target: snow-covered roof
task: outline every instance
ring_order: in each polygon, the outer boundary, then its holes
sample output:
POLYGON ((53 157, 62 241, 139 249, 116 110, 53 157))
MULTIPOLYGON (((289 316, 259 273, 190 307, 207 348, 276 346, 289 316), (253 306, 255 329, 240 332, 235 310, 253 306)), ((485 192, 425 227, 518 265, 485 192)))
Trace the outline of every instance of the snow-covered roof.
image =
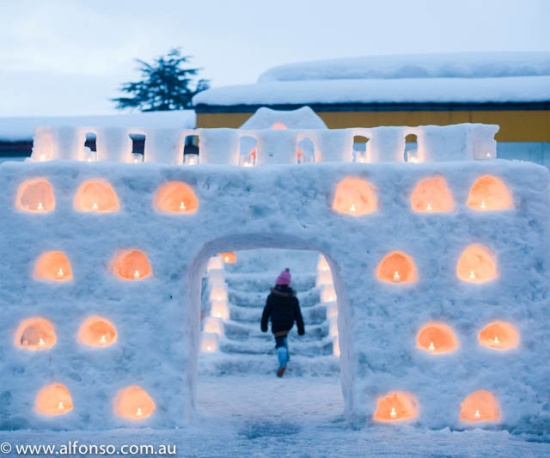
POLYGON ((525 103, 550 102, 550 53, 482 53, 477 54, 422 55, 418 56, 386 56, 340 59, 292 64, 273 68, 261 75, 257 84, 234 86, 211 89, 198 94, 193 101, 199 106, 268 105, 282 106, 328 104, 360 104, 487 103, 525 103))
POLYGON ((550 76, 550 53, 453 53, 447 54, 405 55, 356 57, 296 63, 278 66, 268 70, 259 76, 258 83, 279 81, 327 80, 338 79, 399 79, 422 78, 491 78, 529 76, 550 76))
POLYGON ((298 109, 288 111, 278 110, 274 110, 264 107, 259 108, 254 115, 249 118, 241 127, 243 129, 270 129, 279 124, 281 128, 304 129, 326 129, 327 127, 321 118, 309 107, 304 106, 298 109))
POLYGON ((184 110, 182 111, 174 111, 139 113, 97 116, 59 117, 26 117, 0 118, 0 141, 31 141, 37 127, 111 127, 117 127, 143 129, 150 128, 174 128, 191 129, 195 127, 196 116, 194 110, 184 110))

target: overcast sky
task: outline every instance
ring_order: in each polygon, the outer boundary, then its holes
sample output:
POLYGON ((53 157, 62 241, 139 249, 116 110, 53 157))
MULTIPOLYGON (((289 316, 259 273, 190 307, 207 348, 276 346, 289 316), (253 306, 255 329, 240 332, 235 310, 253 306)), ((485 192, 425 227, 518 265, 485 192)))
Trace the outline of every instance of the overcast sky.
POLYGON ((203 68, 201 76, 210 79, 212 87, 255 82, 260 73, 276 65, 300 61, 366 55, 475 51, 550 51, 550 1, 542 0, 191 0, 0 0, 0 116, 106 114, 115 112, 114 105, 109 99, 117 96, 119 83, 139 78, 134 58, 147 60, 164 53, 172 47, 181 47, 185 53, 194 56, 193 64, 203 68))

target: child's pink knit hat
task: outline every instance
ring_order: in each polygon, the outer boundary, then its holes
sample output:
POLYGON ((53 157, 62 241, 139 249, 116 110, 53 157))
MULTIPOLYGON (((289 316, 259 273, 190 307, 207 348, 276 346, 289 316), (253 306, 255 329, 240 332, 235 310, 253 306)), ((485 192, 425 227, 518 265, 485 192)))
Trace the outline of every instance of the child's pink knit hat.
POLYGON ((291 281, 291 276, 290 271, 287 267, 285 270, 281 272, 276 281, 276 285, 290 285, 291 281))

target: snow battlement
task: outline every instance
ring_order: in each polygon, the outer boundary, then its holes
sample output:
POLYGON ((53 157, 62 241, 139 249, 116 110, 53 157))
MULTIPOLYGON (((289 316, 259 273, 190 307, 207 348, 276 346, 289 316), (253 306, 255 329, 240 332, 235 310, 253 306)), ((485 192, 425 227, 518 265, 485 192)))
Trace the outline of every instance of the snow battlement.
POLYGON ((37 129, 35 133, 32 160, 41 162, 54 160, 73 161, 134 163, 145 162, 174 165, 202 163, 207 164, 241 166, 258 166, 280 164, 298 164, 318 162, 359 162, 368 163, 391 162, 437 162, 496 159, 496 142, 494 137, 500 127, 495 125, 465 124, 446 126, 392 127, 334 129, 288 129, 283 123, 274 123, 271 129, 133 129, 110 127, 45 127, 37 129), (144 150, 136 153, 133 142, 138 137, 145 142, 144 150), (412 138, 415 143, 415 147, 407 148, 407 141, 412 138), (94 147, 90 148, 84 145, 92 138, 94 147), (187 151, 186 145, 194 147, 187 151))

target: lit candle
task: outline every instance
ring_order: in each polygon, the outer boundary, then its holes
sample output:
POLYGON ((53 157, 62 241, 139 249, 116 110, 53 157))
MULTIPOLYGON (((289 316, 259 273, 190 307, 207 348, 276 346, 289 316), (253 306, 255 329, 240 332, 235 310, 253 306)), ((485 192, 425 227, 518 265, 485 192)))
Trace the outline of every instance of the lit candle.
POLYGON ((486 156, 486 158, 491 158, 491 156, 492 158, 491 153, 487 153, 486 156))
POLYGON ((186 209, 185 203, 182 200, 179 207, 180 211, 185 211, 186 209))
POLYGON ((104 343, 102 344, 106 343, 106 336, 104 335, 102 335, 100 339, 100 343, 104 343))
POLYGON ((394 275, 393 276, 393 281, 395 282, 399 282, 400 280, 400 276, 398 271, 395 271, 394 275))
POLYGON ((44 346, 45 344, 44 340, 42 339, 44 338, 39 338, 39 346, 44 346))
POLYGON ((225 256, 224 259, 225 262, 228 262, 229 260, 229 256, 225 256))
POLYGON ((211 351, 212 349, 212 348, 209 344, 207 347, 207 351, 211 351))
POLYGON ((434 342, 430 342, 429 347, 428 346, 429 351, 433 352, 435 349, 435 347, 433 343, 434 342))
POLYGON ((479 410, 476 410, 474 414, 474 417, 479 419, 480 418, 480 414, 479 410))
POLYGON ((62 277, 64 276, 64 272, 62 268, 59 268, 59 270, 57 274, 58 277, 62 277))
POLYGON ((476 276, 473 270, 471 272, 470 270, 469 279, 474 280, 476 279, 476 276))
POLYGON ((37 206, 37 210, 41 211, 44 210, 43 204, 40 201, 37 206))
POLYGON ((134 274, 134 278, 138 278, 140 277, 140 273, 139 270, 135 270, 134 274))
POLYGON ((428 203, 426 209, 428 211, 432 211, 432 207, 431 203, 428 203))
POLYGON ((498 346, 500 342, 498 338, 498 336, 495 336, 493 340, 493 345, 498 346))
POLYGON ((481 208, 484 209, 488 208, 486 206, 485 200, 482 200, 481 204, 481 208))
POLYGON ((356 212, 356 208, 355 204, 352 204, 350 207, 349 211, 352 213, 356 212))
POLYGON ((397 414, 396 413, 395 408, 392 407, 391 409, 390 416, 392 418, 396 418, 397 414))
POLYGON ((143 409, 139 408, 137 410, 137 416, 141 416, 143 415, 142 410, 143 409))
POLYGON ((64 409, 64 405, 62 401, 60 401, 58 405, 58 410, 62 410, 64 409))
POLYGON ((95 201, 92 206, 93 211, 94 210, 98 210, 98 205, 95 201))
POLYGON ((45 154, 40 154, 39 159, 39 161, 45 161, 46 159, 46 158, 45 154))

